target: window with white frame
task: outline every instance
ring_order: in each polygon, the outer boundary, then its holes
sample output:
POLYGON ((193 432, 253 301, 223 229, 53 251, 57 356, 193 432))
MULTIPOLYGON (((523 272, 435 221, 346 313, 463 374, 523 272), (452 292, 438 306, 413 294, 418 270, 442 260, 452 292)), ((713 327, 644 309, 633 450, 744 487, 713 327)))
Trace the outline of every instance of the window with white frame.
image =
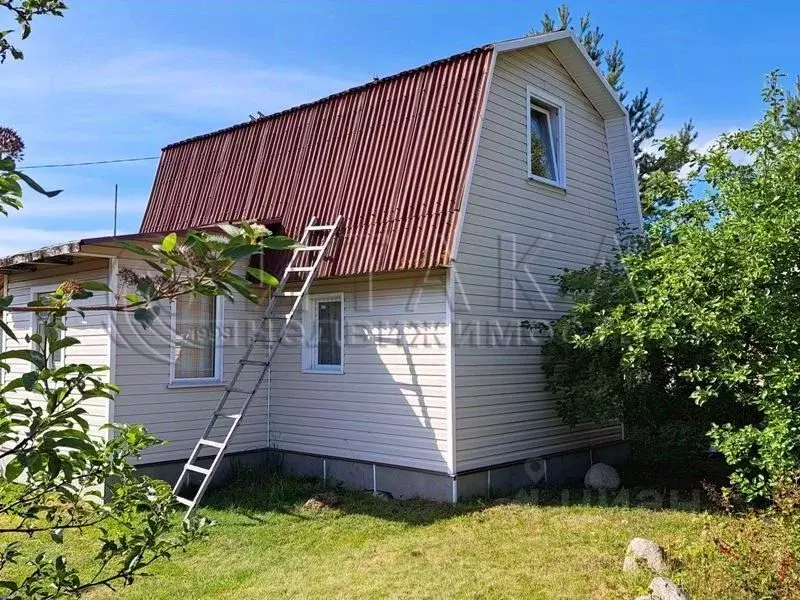
POLYGON ((342 293, 313 295, 309 296, 303 312, 303 322, 304 338, 302 356, 303 370, 309 372, 336 373, 343 373, 344 360, 344 299, 342 293))
MULTIPOLYGON (((32 329, 39 337, 41 343, 33 341, 33 349, 42 352, 46 350, 51 353, 47 360, 47 367, 50 369, 57 369, 64 365, 64 348, 57 349, 55 352, 51 352, 52 343, 64 338, 64 329, 51 329, 50 339, 47 340, 46 324, 50 316, 50 313, 44 313, 32 312, 33 325, 32 329)), ((45 301, 54 293, 54 290, 46 291, 34 291, 32 300, 45 301)))
POLYGON ((560 101, 546 93, 529 87, 527 91, 528 151, 528 172, 529 178, 562 187, 566 187, 565 162, 564 105, 560 101))
POLYGON ((222 297, 197 296, 188 294, 179 297, 172 301, 172 337, 170 371, 170 384, 191 384, 217 383, 222 381, 222 297))

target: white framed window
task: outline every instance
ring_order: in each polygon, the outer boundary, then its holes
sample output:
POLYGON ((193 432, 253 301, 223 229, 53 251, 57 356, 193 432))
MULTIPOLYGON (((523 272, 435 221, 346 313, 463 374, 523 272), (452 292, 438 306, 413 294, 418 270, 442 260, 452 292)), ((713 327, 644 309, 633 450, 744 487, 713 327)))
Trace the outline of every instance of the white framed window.
POLYGON ((528 175, 530 179, 566 189, 565 140, 565 107, 561 101, 547 93, 529 86, 527 90, 527 141, 528 175))
POLYGON ((171 325, 170 384, 176 386, 189 386, 217 384, 223 381, 223 335, 223 297, 198 296, 193 294, 186 294, 171 301, 171 325))
MULTIPOLYGON (((45 325, 51 313, 39 312, 31 312, 31 329, 32 333, 38 334, 43 341, 45 340, 46 331, 45 325)), ((40 287, 31 287, 31 301, 42 300, 50 296, 55 292, 54 288, 48 286, 40 287)), ((64 349, 62 348, 51 354, 47 360, 47 367, 50 369, 58 369, 64 365, 64 349)), ((43 345, 32 340, 31 348, 40 352, 44 351, 43 345)), ((63 339, 65 332, 63 329, 57 329, 55 338, 58 340, 63 339)))
POLYGON ((303 328, 302 367, 305 372, 342 374, 344 370, 344 293, 332 293, 312 295, 308 296, 303 311, 303 328))

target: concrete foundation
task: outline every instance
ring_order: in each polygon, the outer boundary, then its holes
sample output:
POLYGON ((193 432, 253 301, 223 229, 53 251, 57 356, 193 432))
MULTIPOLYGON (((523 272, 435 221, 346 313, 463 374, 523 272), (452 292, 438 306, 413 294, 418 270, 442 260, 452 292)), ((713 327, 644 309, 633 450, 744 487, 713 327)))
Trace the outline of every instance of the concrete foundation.
MULTIPOLYGON (((212 487, 224 484, 239 470, 276 469, 299 477, 317 477, 332 486, 339 485, 363 490, 387 492, 397 499, 420 498, 443 502, 479 497, 496 498, 509 495, 518 489, 540 485, 580 485, 587 470, 596 461, 618 466, 630 457, 630 447, 625 441, 561 453, 520 462, 460 473, 454 477, 447 474, 351 460, 267 449, 225 456, 212 482, 212 487)), ((182 461, 140 466, 139 470, 148 475, 174 483, 183 467, 182 461)), ((198 461, 199 466, 208 466, 210 459, 198 461)))

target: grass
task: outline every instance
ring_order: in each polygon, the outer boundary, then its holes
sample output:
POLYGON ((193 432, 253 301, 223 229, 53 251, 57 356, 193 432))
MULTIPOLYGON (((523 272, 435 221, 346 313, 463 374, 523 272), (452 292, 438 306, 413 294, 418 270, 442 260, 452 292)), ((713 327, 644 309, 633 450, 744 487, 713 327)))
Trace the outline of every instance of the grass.
MULTIPOLYGON (((305 500, 322 489, 318 481, 255 474, 210 495, 203 513, 217 521, 208 538, 170 560, 150 568, 151 577, 141 578, 118 597, 107 591, 92 592, 91 598, 160 599, 365 598, 424 598, 629 599, 646 592, 650 576, 622 574, 621 565, 626 545, 632 536, 648 537, 665 546, 674 564, 672 577, 689 591, 693 599, 718 598, 725 572, 718 555, 706 533, 707 527, 729 518, 696 510, 661 510, 593 505, 588 503, 560 506, 561 491, 542 491, 543 502, 536 506, 524 498, 501 504, 473 502, 453 506, 417 501, 383 501, 365 493, 337 490, 342 502, 337 508, 314 512, 301 508, 305 500)), ((91 552, 83 543, 82 550, 74 549, 76 560, 87 560, 91 552)), ((574 499, 582 498, 582 491, 572 493, 574 499)))

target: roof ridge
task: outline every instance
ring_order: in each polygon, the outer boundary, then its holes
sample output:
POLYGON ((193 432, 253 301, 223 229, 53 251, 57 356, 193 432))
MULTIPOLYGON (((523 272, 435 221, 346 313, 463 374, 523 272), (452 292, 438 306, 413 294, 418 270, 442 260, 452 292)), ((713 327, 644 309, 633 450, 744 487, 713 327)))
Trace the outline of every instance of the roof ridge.
POLYGON ((239 129, 251 126, 264 121, 269 120, 314 106, 319 105, 340 97, 356 93, 369 88, 418 72, 474 54, 492 49, 495 44, 488 44, 477 47, 409 69, 367 82, 303 104, 298 105, 273 113, 223 128, 174 142, 162 147, 162 151, 193 142, 233 131, 239 129))

